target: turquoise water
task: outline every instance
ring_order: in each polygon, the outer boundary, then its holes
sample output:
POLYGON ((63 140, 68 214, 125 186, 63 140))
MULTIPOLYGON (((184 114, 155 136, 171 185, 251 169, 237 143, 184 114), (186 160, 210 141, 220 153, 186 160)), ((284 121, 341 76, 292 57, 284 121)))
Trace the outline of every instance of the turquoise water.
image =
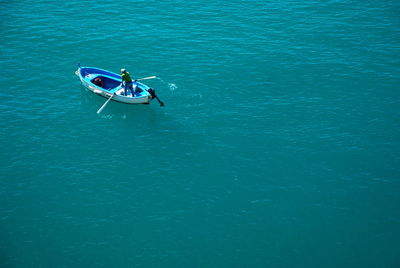
POLYGON ((400 267, 400 208, 400 75, 400 3, 396 1, 177 1, 100 1, 70 1, 66 2, 37 0, 0 2, 1 125, 0 208, 0 267, 400 267), (74 74, 77 62, 117 72, 124 66, 135 78, 155 75, 160 78, 146 81, 167 105, 127 105, 111 101, 99 116, 96 112, 106 100, 84 89, 74 74))

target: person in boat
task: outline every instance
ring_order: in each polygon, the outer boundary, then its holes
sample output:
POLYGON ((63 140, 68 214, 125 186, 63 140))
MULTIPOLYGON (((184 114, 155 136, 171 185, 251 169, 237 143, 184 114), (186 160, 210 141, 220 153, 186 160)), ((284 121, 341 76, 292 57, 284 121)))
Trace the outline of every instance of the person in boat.
POLYGON ((100 77, 98 77, 93 80, 93 84, 94 84, 102 88, 104 87, 104 83, 100 77))
POLYGON ((132 92, 132 96, 136 95, 135 94, 135 92, 133 88, 133 83, 130 75, 129 72, 126 71, 126 69, 121 69, 121 73, 122 79, 121 86, 124 86, 124 93, 126 97, 128 94, 128 89, 132 92))

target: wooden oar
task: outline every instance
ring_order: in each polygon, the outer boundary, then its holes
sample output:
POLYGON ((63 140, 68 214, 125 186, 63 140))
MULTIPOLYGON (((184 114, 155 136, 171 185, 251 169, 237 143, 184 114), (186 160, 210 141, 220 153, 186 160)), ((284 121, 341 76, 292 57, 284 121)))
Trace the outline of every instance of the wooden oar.
POLYGON ((101 112, 105 107, 108 103, 113 97, 115 94, 114 92, 109 99, 105 102, 97 112, 97 114, 100 114, 101 112))
POLYGON ((149 77, 148 77, 137 79, 134 81, 144 80, 158 78, 155 76, 151 76, 149 77))

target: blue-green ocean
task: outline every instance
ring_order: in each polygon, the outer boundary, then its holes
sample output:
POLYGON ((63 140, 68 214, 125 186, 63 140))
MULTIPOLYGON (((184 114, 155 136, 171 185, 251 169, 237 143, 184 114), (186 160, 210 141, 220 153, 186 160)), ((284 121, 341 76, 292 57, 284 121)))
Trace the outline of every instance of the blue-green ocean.
POLYGON ((400 267, 400 2, 396 0, 354 1, 350 0, 310 1, 277 0, 273 1, 236 0, 164 1, 81 1, 24 0, 0 2, 0 136, 0 267, 333 267, 400 267), (97 67, 118 73, 125 67, 134 78, 158 76, 144 82, 156 90, 165 107, 160 107, 155 100, 149 105, 129 105, 111 101, 100 114, 95 113, 106 100, 85 89, 75 74, 78 61, 83 66, 97 67))

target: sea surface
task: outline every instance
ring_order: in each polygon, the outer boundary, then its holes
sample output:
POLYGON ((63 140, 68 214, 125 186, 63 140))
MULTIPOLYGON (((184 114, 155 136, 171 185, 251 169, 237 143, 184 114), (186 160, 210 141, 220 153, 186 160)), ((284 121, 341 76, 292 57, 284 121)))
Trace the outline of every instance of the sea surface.
POLYGON ((353 1, 349 0, 311 1, 278 0, 274 1, 235 0, 165 1, 81 1, 24 0, 0 2, 0 267, 319 267, 365 267, 400 268, 400 4, 398 0, 353 1), (155 89, 165 106, 161 108, 155 100, 149 105, 132 105, 110 102, 100 114, 95 113, 106 100, 84 89, 75 73, 78 61, 83 66, 97 67, 118 73, 121 68, 126 68, 134 78, 158 76, 144 82, 155 89))

